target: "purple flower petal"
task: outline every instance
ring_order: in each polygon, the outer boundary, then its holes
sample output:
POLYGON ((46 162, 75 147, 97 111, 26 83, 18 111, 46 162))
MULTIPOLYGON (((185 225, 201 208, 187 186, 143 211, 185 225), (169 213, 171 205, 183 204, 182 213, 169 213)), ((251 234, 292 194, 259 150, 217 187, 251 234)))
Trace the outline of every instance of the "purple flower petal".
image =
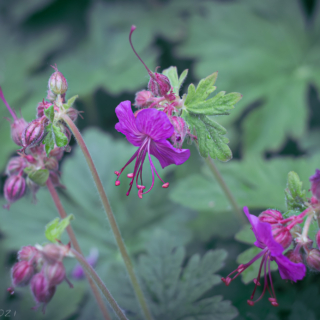
POLYGON ((158 159, 163 169, 164 168, 171 164, 180 165, 187 161, 190 156, 190 150, 186 149, 177 149, 172 146, 167 140, 163 139, 162 140, 156 141, 152 141, 150 145, 150 153, 158 159))
POLYGON ((142 143, 145 137, 137 128, 136 123, 136 118, 135 118, 131 108, 131 102, 129 101, 123 101, 116 107, 115 111, 119 121, 115 126, 115 129, 120 132, 124 134, 129 142, 135 146, 140 146, 142 143))
POLYGON ((155 109, 144 109, 138 113, 136 120, 136 125, 138 130, 142 133, 149 136, 153 140, 157 140, 170 138, 174 132, 174 128, 167 116, 163 111, 159 111, 155 109))
POLYGON ((291 262, 288 258, 282 255, 278 255, 280 256, 275 256, 274 259, 278 265, 280 275, 283 279, 287 279, 296 282, 297 280, 301 280, 305 277, 306 273, 306 268, 304 264, 300 263, 295 263, 291 262))

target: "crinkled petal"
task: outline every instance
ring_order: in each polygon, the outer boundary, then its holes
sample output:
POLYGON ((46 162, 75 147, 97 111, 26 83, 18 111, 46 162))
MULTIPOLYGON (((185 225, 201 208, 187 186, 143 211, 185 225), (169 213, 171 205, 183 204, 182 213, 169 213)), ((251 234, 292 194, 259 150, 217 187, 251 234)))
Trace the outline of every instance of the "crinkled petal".
POLYGON ((156 141, 152 141, 150 145, 150 153, 158 159, 163 169, 164 168, 171 164, 180 165, 187 161, 190 155, 190 150, 186 149, 177 149, 172 146, 167 140, 164 139, 156 141))
POLYGON ((244 206, 244 211, 251 225, 252 225, 252 229, 254 233, 257 240, 257 241, 253 244, 262 249, 268 247, 269 251, 274 255, 281 254, 284 250, 282 246, 273 239, 271 225, 267 223, 261 222, 258 217, 255 216, 250 214, 248 208, 244 206))
POLYGON ((139 112, 137 116, 136 121, 137 128, 140 132, 149 136, 153 140, 167 139, 171 137, 174 132, 174 128, 167 116, 164 112, 154 109, 144 109, 139 112))
POLYGON ((273 257, 276 262, 278 265, 280 275, 282 279, 287 279, 296 282, 297 280, 301 280, 305 277, 306 273, 306 266, 302 263, 295 263, 291 261, 286 257, 282 255, 277 256, 273 257))
POLYGON ((131 102, 129 101, 123 101, 116 107, 115 111, 119 121, 115 126, 115 129, 120 132, 124 134, 129 142, 135 146, 140 146, 142 143, 145 137, 137 128, 136 123, 136 118, 135 118, 131 108, 131 102))

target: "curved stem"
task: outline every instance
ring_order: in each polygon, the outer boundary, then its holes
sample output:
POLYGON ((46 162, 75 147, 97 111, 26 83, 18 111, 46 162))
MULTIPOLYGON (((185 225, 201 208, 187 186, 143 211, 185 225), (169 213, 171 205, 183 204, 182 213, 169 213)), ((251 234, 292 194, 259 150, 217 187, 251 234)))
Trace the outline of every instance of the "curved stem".
MULTIPOLYGON (((105 320, 111 320, 111 318, 101 296, 97 287, 85 269, 85 274, 88 280, 90 286, 97 302, 99 306, 105 320)), ((46 183, 48 189, 55 204, 61 218, 63 219, 67 217, 67 215, 63 207, 58 194, 50 178, 49 178, 46 183)), ((80 253, 82 254, 81 248, 80 247, 73 230, 71 226, 69 225, 66 229, 73 247, 80 253)))
POLYGON ((119 318, 119 319, 124 320, 128 320, 119 306, 110 293, 101 279, 92 267, 81 254, 74 249, 70 249, 72 253, 84 269, 94 280, 108 301, 119 318))
MULTIPOLYGON (((209 168, 217 180, 221 188, 225 194, 233 208, 235 213, 236 213, 238 219, 242 224, 246 224, 247 220, 244 215, 242 211, 238 205, 237 202, 222 176, 215 164, 213 160, 209 157, 208 156, 205 160, 209 168)), ((196 142, 197 148, 198 146, 196 142)))
POLYGON ((121 236, 121 234, 116 222, 113 212, 108 199, 104 190, 102 183, 92 159, 87 147, 82 137, 80 132, 77 127, 72 121, 67 114, 63 115, 63 119, 67 124, 75 137, 83 153, 94 180, 104 208, 106 213, 117 244, 123 259, 132 284, 132 285, 141 308, 144 315, 147 320, 152 320, 152 316, 148 308, 144 295, 134 271, 133 265, 121 236))
POLYGON ((13 118, 13 120, 17 120, 18 119, 14 111, 10 106, 6 100, 3 93, 1 86, 0 89, 0 97, 6 106, 9 112, 13 118))

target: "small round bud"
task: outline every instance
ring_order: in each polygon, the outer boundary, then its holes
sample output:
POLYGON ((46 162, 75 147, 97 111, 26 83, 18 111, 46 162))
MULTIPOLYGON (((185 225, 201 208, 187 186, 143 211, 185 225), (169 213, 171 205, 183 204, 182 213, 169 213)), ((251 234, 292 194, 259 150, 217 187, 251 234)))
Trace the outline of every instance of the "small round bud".
POLYGON ((121 184, 119 180, 115 181, 115 186, 119 186, 121 184))
POLYGON ((5 183, 4 188, 4 194, 5 198, 8 202, 9 203, 5 207, 9 209, 10 205, 11 204, 24 196, 26 188, 26 182, 24 178, 20 175, 11 175, 13 176, 9 176, 5 183))
POLYGON ((14 157, 12 158, 11 158, 7 165, 6 170, 7 175, 17 174, 23 170, 27 165, 26 164, 26 160, 22 157, 14 157))
POLYGON ((175 116, 173 116, 170 118, 170 122, 173 124, 174 128, 174 132, 172 136, 169 138, 172 140, 173 144, 179 148, 181 148, 185 138, 187 134, 187 126, 183 118, 175 116))
POLYGON ((289 250, 285 253, 285 256, 291 261, 295 263, 303 263, 303 257, 301 253, 299 252, 294 252, 296 251, 291 249, 289 250))
POLYGON ((169 186, 169 182, 165 183, 162 185, 162 188, 168 188, 169 186))
POLYGON ((57 171, 59 167, 59 164, 56 158, 50 157, 49 158, 45 158, 44 161, 44 165, 46 169, 51 170, 57 171))
POLYGON ((292 242, 292 236, 290 232, 286 227, 281 225, 282 224, 272 224, 272 232, 274 240, 283 246, 284 249, 288 248, 292 242))
POLYGON ((165 75, 158 73, 153 73, 155 74, 151 75, 148 85, 148 89, 156 96, 165 96, 166 94, 171 88, 170 80, 165 75))
POLYGON ((54 94, 58 95, 59 94, 61 95, 67 92, 68 86, 67 81, 61 72, 60 73, 56 67, 53 68, 56 70, 50 77, 48 83, 48 87, 54 94))
POLYGON ((62 262, 63 258, 66 256, 70 249, 68 246, 61 245, 50 243, 43 247, 42 252, 42 254, 47 263, 52 264, 59 263, 57 262, 62 262))
POLYGON ((50 287, 48 282, 46 278, 43 273, 44 272, 40 272, 33 276, 32 280, 31 281, 30 288, 34 298, 37 303, 48 303, 52 298, 56 290, 56 286, 50 287))
POLYGON ((14 265, 11 270, 12 282, 13 286, 24 286, 28 285, 31 279, 35 273, 35 269, 33 265, 33 264, 28 261, 20 261, 15 264, 14 265))
POLYGON ((28 147, 30 147, 34 146, 38 144, 42 141, 45 136, 45 127, 48 121, 44 115, 43 117, 35 119, 30 123, 27 126, 24 131, 22 135, 22 141, 24 149, 28 147))
POLYGON ((314 197, 318 200, 320 200, 320 170, 318 169, 316 169, 316 173, 312 176, 309 179, 311 183, 311 191, 314 197))
POLYGON ((39 118, 44 116, 44 110, 49 108, 52 104, 53 103, 49 102, 43 100, 43 101, 38 104, 37 109, 37 115, 35 115, 39 118))
POLYGON ((53 264, 45 264, 43 267, 43 271, 46 278, 49 284, 49 286, 55 286, 60 284, 64 280, 66 276, 66 272, 64 266, 62 262, 57 262, 53 264))
POLYGON ((145 108, 149 106, 152 102, 152 98, 154 98, 154 97, 151 91, 145 90, 143 90, 136 93, 135 102, 135 106, 138 108, 145 108))
POLYGON ((261 213, 260 213, 258 217, 261 222, 265 222, 271 224, 275 224, 279 223, 279 221, 283 220, 283 218, 281 212, 271 209, 267 209, 269 210, 266 210, 261 213))
POLYGON ((26 261, 31 262, 37 265, 38 264, 41 262, 41 255, 40 253, 35 247, 31 246, 25 246, 21 248, 18 253, 18 260, 21 261, 26 261))
POLYGON ((318 249, 312 248, 314 249, 309 250, 306 256, 306 262, 309 268, 315 271, 320 271, 320 252, 318 249))
POLYGON ((22 118, 15 120, 11 125, 11 137, 14 143, 15 143, 19 146, 23 146, 23 142, 22 137, 24 131, 28 124, 23 118, 22 118))

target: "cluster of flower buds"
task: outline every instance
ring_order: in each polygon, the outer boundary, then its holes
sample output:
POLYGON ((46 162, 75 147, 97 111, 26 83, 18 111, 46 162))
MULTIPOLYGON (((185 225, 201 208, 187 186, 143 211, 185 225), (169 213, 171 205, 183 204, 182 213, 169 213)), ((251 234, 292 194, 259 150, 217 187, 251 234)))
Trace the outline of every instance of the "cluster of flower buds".
POLYGON ((13 295, 15 287, 23 287, 29 285, 36 304, 35 308, 38 308, 41 304, 43 305, 42 309, 44 313, 47 304, 52 298, 56 290, 57 285, 61 284, 65 280, 72 289, 72 285, 66 277, 66 272, 63 263, 63 259, 68 256, 72 256, 70 253, 70 245, 54 244, 48 244, 43 247, 39 245, 22 247, 18 254, 18 262, 11 268, 12 284, 13 288, 8 289, 13 295))

